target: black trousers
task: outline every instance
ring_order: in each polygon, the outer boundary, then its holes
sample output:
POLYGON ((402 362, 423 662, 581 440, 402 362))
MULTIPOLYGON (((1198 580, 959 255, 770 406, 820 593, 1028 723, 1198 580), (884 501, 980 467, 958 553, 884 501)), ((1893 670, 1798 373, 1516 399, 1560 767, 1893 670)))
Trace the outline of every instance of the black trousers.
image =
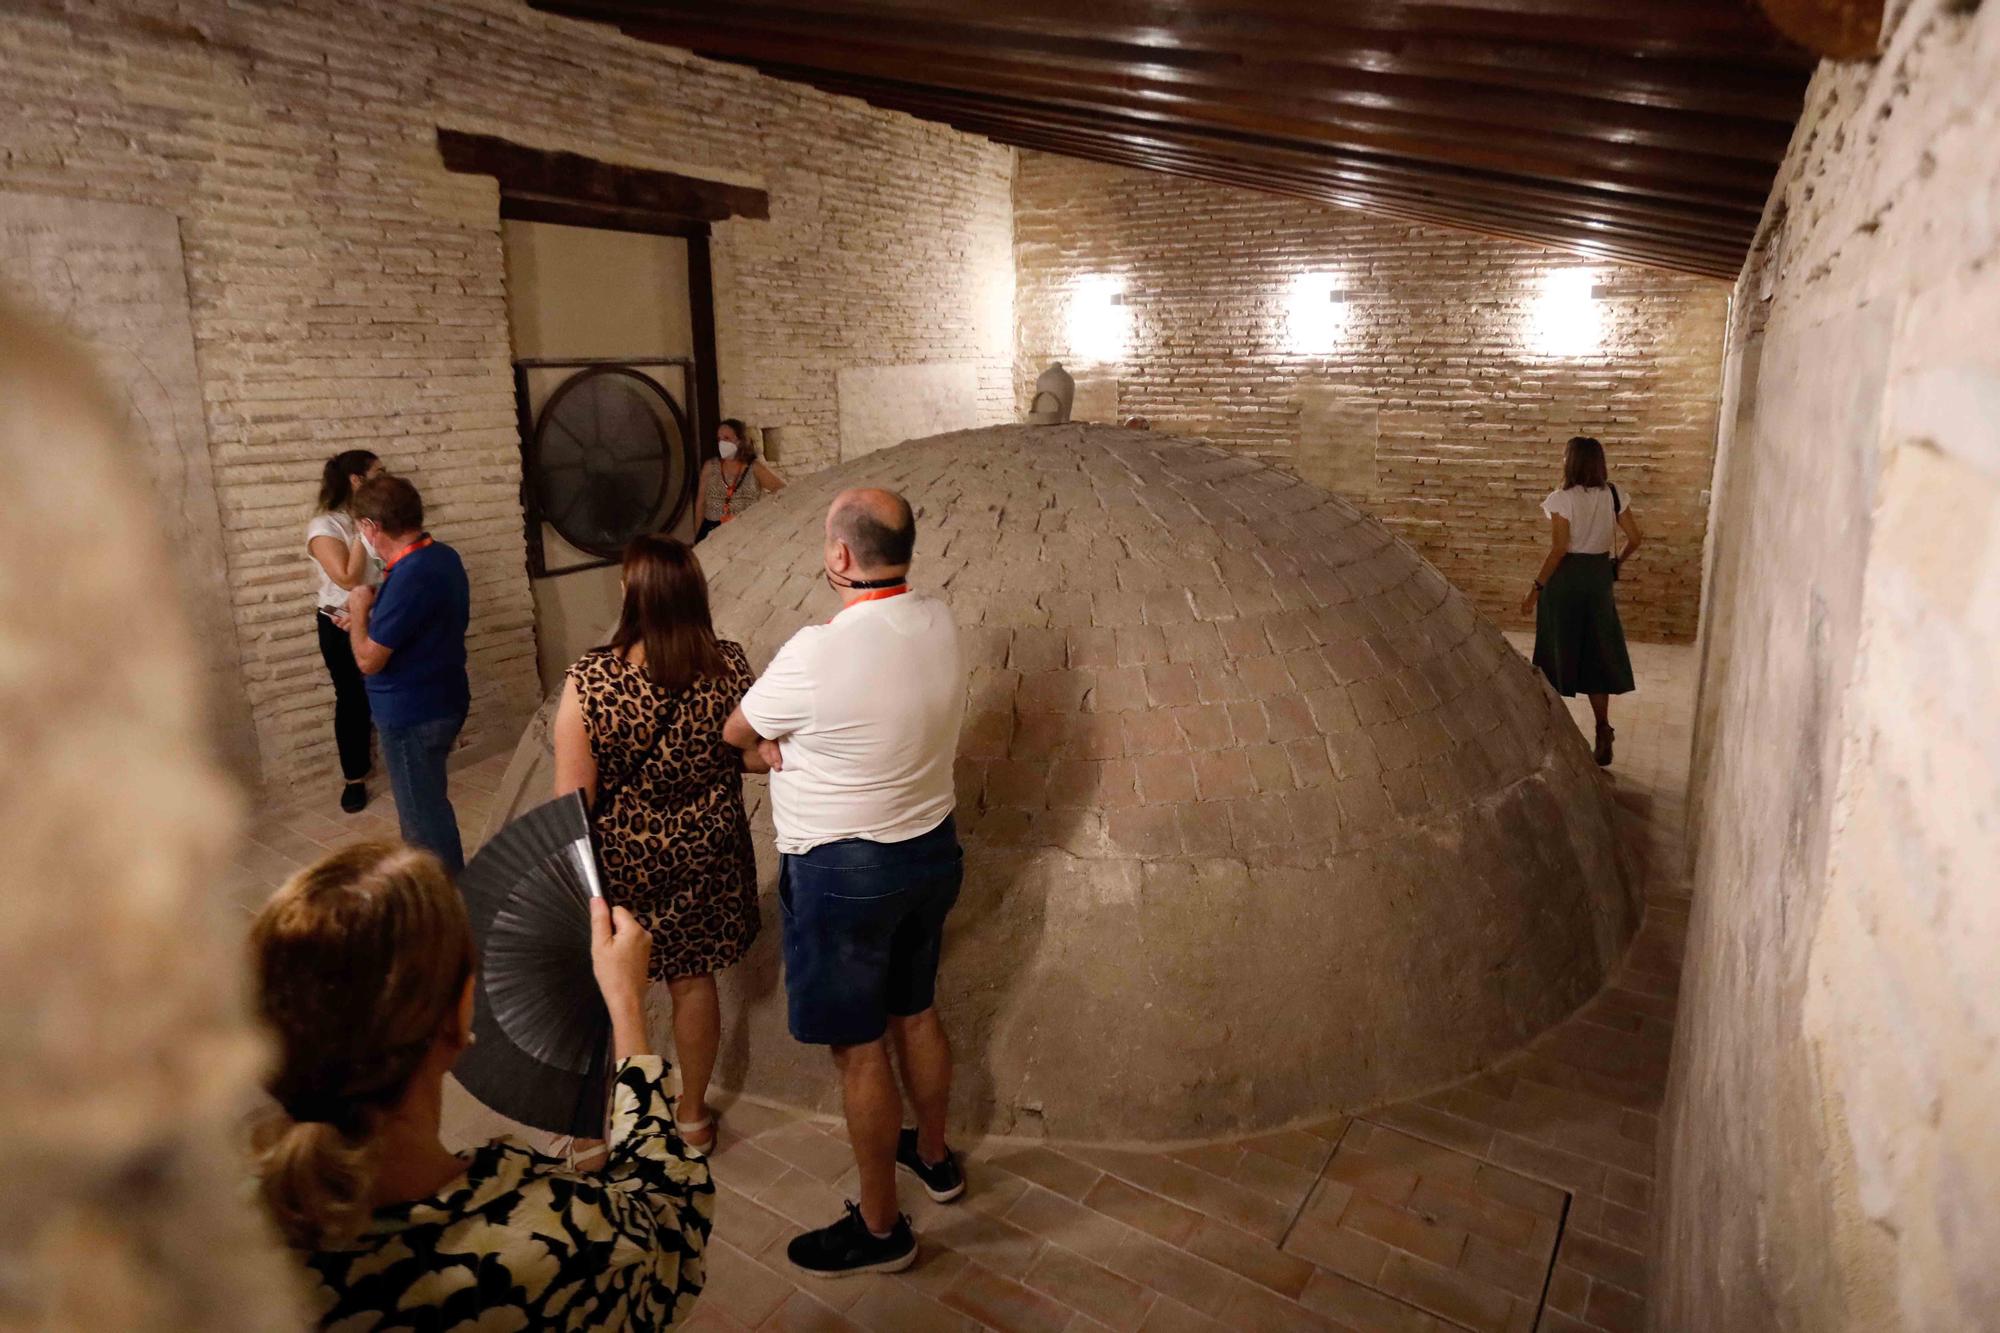
POLYGON ((360 781, 370 770, 371 716, 364 676, 355 661, 348 633, 340 628, 325 614, 316 611, 315 616, 321 653, 335 689, 335 733, 343 776, 349 782, 360 781))

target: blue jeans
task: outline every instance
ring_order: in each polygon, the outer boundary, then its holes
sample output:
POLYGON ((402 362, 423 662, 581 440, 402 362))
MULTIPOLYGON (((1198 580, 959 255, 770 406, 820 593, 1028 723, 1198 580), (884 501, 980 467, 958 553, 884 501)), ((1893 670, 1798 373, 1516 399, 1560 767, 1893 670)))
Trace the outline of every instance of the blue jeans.
POLYGON ((793 1037, 804 1044, 859 1046, 883 1037, 890 1016, 908 1017, 932 1008, 946 917, 959 895, 964 861, 951 816, 930 831, 898 844, 847 839, 782 857, 779 885, 789 1024, 793 1037))
POLYGON ((463 869, 464 859, 455 813, 448 796, 446 761, 465 720, 464 712, 453 716, 403 727, 376 727, 382 758, 388 773, 404 842, 434 853, 454 876, 463 869))

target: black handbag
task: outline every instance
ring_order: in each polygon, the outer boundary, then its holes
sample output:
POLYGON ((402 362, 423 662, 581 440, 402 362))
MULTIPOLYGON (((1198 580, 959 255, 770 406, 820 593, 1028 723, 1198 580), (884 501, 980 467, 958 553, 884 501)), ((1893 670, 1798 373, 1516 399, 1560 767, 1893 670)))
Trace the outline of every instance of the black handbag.
MULTIPOLYGON (((1618 529, 1616 523, 1616 519, 1623 509, 1622 502, 1615 484, 1608 484, 1614 503, 1614 531, 1612 539, 1615 547, 1618 541, 1618 529)), ((1622 565, 1622 557, 1614 555, 1612 561, 1613 581, 1619 581, 1622 565)))

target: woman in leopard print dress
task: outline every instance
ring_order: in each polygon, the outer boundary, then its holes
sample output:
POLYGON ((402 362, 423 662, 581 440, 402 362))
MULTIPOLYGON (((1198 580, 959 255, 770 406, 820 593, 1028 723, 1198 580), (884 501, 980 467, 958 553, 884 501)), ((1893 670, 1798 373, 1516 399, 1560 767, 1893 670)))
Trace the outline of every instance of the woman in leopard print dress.
POLYGON ((671 537, 645 536, 625 551, 622 617, 610 643, 587 653, 569 669, 555 721, 555 794, 582 789, 591 801, 608 897, 632 910, 656 941, 651 975, 669 988, 682 1085, 680 1130, 691 1147, 704 1151, 714 1143, 713 1117, 704 1100, 721 1038, 715 973, 745 956, 759 929, 755 859, 740 784, 745 765, 759 763, 721 740, 721 726, 754 680, 742 647, 714 636, 705 579, 692 549, 671 537))

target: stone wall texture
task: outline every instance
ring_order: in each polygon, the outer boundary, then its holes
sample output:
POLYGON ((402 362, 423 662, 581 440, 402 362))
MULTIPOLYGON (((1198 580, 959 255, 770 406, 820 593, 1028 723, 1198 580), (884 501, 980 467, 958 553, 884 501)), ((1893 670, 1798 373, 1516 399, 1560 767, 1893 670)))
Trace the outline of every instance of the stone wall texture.
POLYGON ((1825 1332, 2000 1328, 2000 894, 2000 300, 2000 7, 1918 1, 1894 10, 1880 59, 1821 67, 1736 296, 1710 544, 1691 810, 1697 840, 1695 902, 1663 1137, 1664 1184, 1655 1238, 1654 1329, 1825 1332))
POLYGON ((519 505, 519 473, 496 187, 490 179, 445 173, 434 145, 438 126, 766 188, 772 218, 719 224, 714 240, 719 357, 725 410, 758 426, 785 426, 786 469, 811 471, 838 457, 836 375, 845 366, 968 363, 978 367, 981 418, 999 421, 1011 411, 1011 153, 986 141, 495 0, 311 0, 267 5, 131 0, 99 7, 30 0, 0 12, 0 189, 159 206, 178 215, 240 656, 265 783, 280 790, 334 773, 330 694, 312 630, 303 528, 322 461, 342 448, 371 447, 424 490, 435 534, 463 552, 473 581, 471 751, 511 744, 539 696, 519 505))
POLYGON ((1051 359, 1062 359, 1081 381, 1115 378, 1117 414, 1146 416, 1156 428, 1195 434, 1298 472, 1365 504, 1503 626, 1523 624, 1517 608, 1548 541, 1539 501, 1560 482, 1562 444, 1573 433, 1604 439, 1617 483, 1631 490, 1649 543, 1620 587, 1621 613, 1633 638, 1687 642, 1694 635, 1729 286, 1712 280, 1611 264, 1594 266, 1605 330, 1600 352, 1576 359, 1537 355, 1527 346, 1543 274, 1590 264, 1572 254, 1154 173, 1023 152, 1016 180, 1018 403, 1024 411, 1036 373, 1051 359), (1080 278, 1122 275, 1132 332, 1128 356, 1115 365, 1087 364, 1069 339, 1068 304, 1080 278), (1352 309, 1346 338, 1327 356, 1289 351, 1285 300, 1293 274, 1332 270, 1352 309))

